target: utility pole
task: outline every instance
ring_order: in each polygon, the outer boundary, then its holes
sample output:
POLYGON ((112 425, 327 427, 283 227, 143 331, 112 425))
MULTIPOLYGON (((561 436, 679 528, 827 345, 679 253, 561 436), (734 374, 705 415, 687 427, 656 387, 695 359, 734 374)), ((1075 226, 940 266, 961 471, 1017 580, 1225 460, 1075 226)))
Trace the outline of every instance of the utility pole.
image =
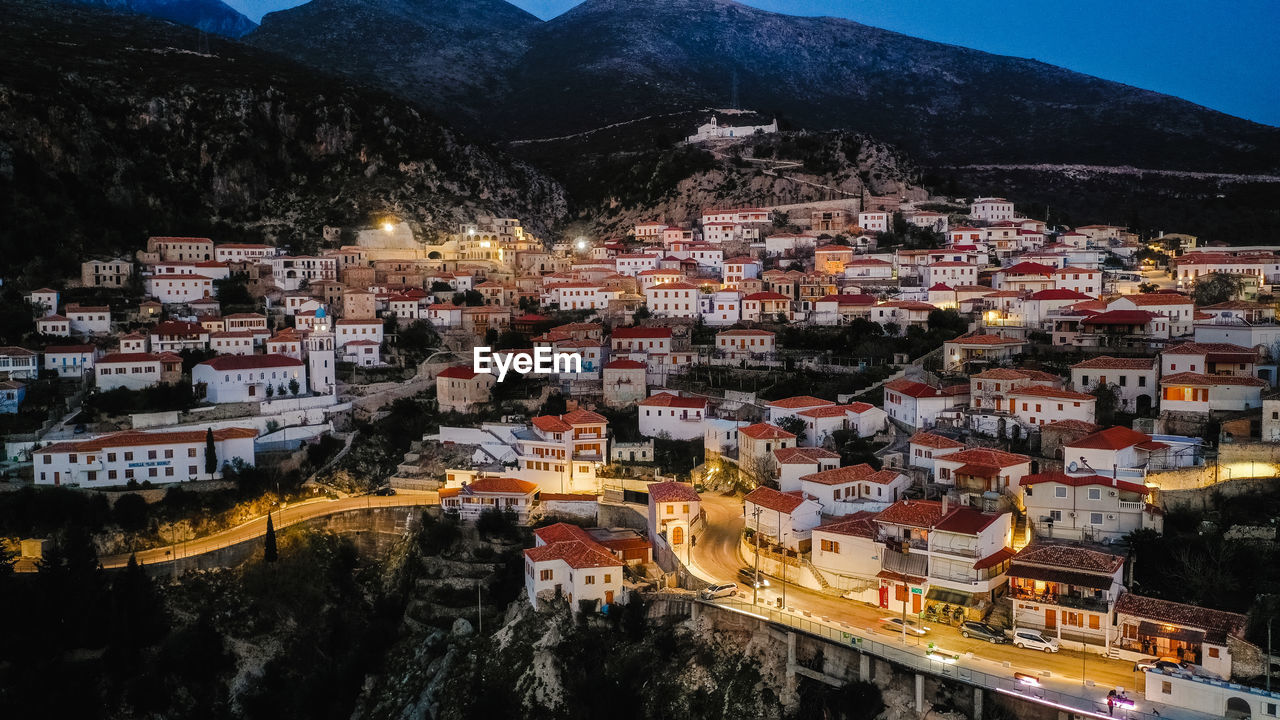
POLYGON ((1267 626, 1267 651, 1266 680, 1266 688, 1269 693, 1271 690, 1271 684, 1272 646, 1272 623, 1274 619, 1274 614, 1268 617, 1267 626))
POLYGON ((755 537, 756 543, 756 548, 754 570, 753 593, 753 605, 758 604, 759 572, 760 542, 760 526, 759 519, 763 509, 757 505, 753 511, 753 515, 756 521, 755 537))
POLYGON ((902 587, 904 591, 904 596, 902 600, 902 612, 901 616, 902 626, 902 641, 904 645, 906 644, 907 634, 907 614, 906 610, 910 592, 910 588, 905 578, 902 582, 902 587))
POLYGON ((481 635, 483 627, 482 605, 481 594, 481 584, 480 579, 477 579, 477 635, 481 635))
POLYGON ((779 534, 779 540, 782 545, 782 610, 786 607, 785 597, 786 593, 786 573, 789 556, 785 543, 785 539, 786 533, 782 529, 780 509, 777 513, 777 519, 779 534))

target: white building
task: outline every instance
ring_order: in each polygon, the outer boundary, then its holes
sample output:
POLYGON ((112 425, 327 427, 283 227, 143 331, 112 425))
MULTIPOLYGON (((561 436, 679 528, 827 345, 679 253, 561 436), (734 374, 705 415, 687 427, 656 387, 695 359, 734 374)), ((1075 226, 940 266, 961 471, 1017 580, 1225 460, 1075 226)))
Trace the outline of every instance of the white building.
POLYGON ((53 346, 46 347, 43 352, 45 370, 56 372, 60 378, 81 378, 87 375, 92 376, 98 352, 96 346, 85 344, 83 345, 53 346))
POLYGON ((867 211, 858 213, 858 225, 864 232, 869 233, 888 232, 890 221, 890 213, 879 211, 867 211))
POLYGON ((749 125, 741 126, 721 125, 716 117, 712 116, 708 123, 699 126, 695 134, 687 137, 686 142, 694 143, 717 139, 749 137, 758 133, 763 134, 772 134, 778 131, 776 119, 766 125, 749 125))
POLYGON ((743 498, 746 528, 762 534, 762 541, 775 543, 791 550, 805 551, 809 548, 812 529, 820 524, 822 506, 814 500, 808 499, 799 493, 784 493, 765 486, 760 486, 743 498))
POLYGON ((111 316, 109 306, 84 306, 74 303, 68 303, 64 309, 64 313, 70 322, 70 330, 74 333, 88 335, 105 335, 111 332, 111 316))
POLYGON ((441 488, 440 492, 441 505, 444 511, 455 513, 464 521, 475 522, 485 510, 495 510, 514 514, 518 524, 526 524, 539 489, 536 484, 515 478, 503 477, 479 477, 469 482, 464 482, 460 485, 441 488))
POLYGON ((104 392, 119 388, 135 390, 156 386, 160 384, 167 365, 171 367, 175 365, 180 372, 181 358, 170 353, 155 354, 147 353, 114 353, 100 358, 95 362, 96 384, 99 391, 104 392))
POLYGON ((287 291, 297 290, 305 284, 323 280, 336 280, 338 259, 334 257, 292 256, 275 256, 270 259, 273 283, 282 290, 287 291))
POLYGON ((645 291, 645 301, 648 308, 655 317, 677 317, 688 318, 697 317, 699 313, 698 290, 697 286, 689 283, 668 283, 651 287, 645 291))
POLYGON ((362 320, 345 318, 337 321, 334 329, 336 349, 343 351, 346 345, 353 342, 367 340, 381 345, 384 339, 384 326, 382 321, 377 319, 362 320))
POLYGON ((700 497, 690 484, 675 482, 657 482, 648 484, 647 523, 650 539, 663 535, 678 557, 687 557, 686 553, 691 549, 691 540, 694 522, 701 514, 700 497))
POLYGON ((305 363, 295 358, 281 355, 222 355, 200 363, 192 369, 192 382, 197 396, 214 403, 245 402, 260 402, 275 397, 282 397, 305 393, 308 388, 305 363), (272 389, 268 395, 267 386, 272 389))
POLYGON ((197 301, 208 295, 213 295, 214 291, 213 282, 211 278, 202 275, 190 274, 159 274, 147 277, 145 285, 147 295, 166 305, 181 304, 197 301))
POLYGON ((970 216, 973 220, 985 222, 1009 221, 1015 219, 1014 203, 1003 198, 978 198, 971 203, 970 216))
POLYGON ((154 432, 124 431, 86 440, 61 442, 33 451, 34 482, 44 485, 69 485, 83 487, 106 487, 126 484, 131 480, 156 484, 221 478, 223 466, 238 460, 251 466, 255 463, 254 440, 258 434, 256 429, 233 427, 212 430, 214 453, 214 473, 206 472, 209 431, 201 430, 154 432))
POLYGON ((577 613, 582 602, 610 605, 621 599, 624 563, 591 537, 587 532, 576 526, 560 523, 535 530, 535 547, 524 550, 526 596, 534 607, 559 599, 567 601, 573 613, 577 613))
POLYGON ((969 385, 960 385, 937 388, 924 383, 904 378, 900 378, 884 384, 884 408, 890 418, 912 428, 923 429, 934 425, 939 414, 948 409, 966 406, 969 400, 969 385))
POLYGON ((1117 394, 1119 405, 1118 409, 1124 412, 1145 412, 1154 407, 1158 391, 1159 374, 1155 358, 1121 358, 1106 356, 1098 356, 1071 366, 1072 387, 1082 392, 1091 394, 1103 385, 1111 387, 1117 394))
POLYGON ((1151 489, 1142 484, 1099 475, 1068 475, 1057 471, 1023 476, 1020 482, 1023 502, 1029 520, 1037 536, 1069 540, 1079 540, 1108 543, 1120 540, 1128 533, 1136 530, 1148 529, 1163 533, 1163 512, 1151 502, 1151 489))
POLYGON ((706 398, 683 397, 666 392, 660 392, 639 401, 639 431, 642 436, 652 438, 665 437, 678 440, 689 440, 703 436, 703 420, 707 415, 707 406, 708 402, 706 398))

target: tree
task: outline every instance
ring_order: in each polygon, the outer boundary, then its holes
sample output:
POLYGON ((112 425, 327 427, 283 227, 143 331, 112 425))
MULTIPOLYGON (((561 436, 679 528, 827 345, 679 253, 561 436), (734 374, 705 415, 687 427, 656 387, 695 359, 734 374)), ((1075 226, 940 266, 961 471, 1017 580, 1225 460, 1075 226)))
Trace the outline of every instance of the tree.
POLYGON ((797 446, 806 439, 806 423, 800 418, 795 416, 791 416, 779 421, 778 426, 784 430, 796 436, 797 446))
POLYGON ((650 318, 651 316, 651 312, 648 307, 642 305, 633 312, 633 321, 638 321, 650 318))
POLYGON ((297 378, 292 378, 289 382, 288 387, 290 392, 293 396, 297 396, 300 392, 301 388, 300 384, 297 378))
POLYGON ((142 496, 136 493, 126 493, 117 499, 113 508, 113 515, 116 523, 123 529, 127 531, 139 531, 146 527, 148 519, 148 504, 142 496))
POLYGON ((285 396, 287 392, 287 388, 285 384, 281 382, 277 389, 277 395, 281 396, 281 397, 285 396))
POLYGON ((1223 273, 1212 273, 1197 279, 1192 294, 1195 304, 1199 306, 1207 306, 1229 301, 1241 294, 1243 283, 1239 277, 1223 273))
POLYGON ((273 524, 272 516, 269 513, 264 543, 264 552, 263 561, 269 563, 275 563, 278 559, 278 551, 276 535, 273 524))
POLYGON ((270 399, 274 396, 275 392, 273 385, 267 384, 265 391, 266 396, 270 399))
POLYGON ((1139 284, 1137 288, 1140 293, 1151 293, 1155 292, 1160 288, 1157 284, 1147 282, 1144 282, 1139 284))
POLYGON ((1099 384, 1092 394, 1097 399, 1095 405, 1095 418, 1099 424, 1109 426, 1114 424, 1116 411, 1119 407, 1120 398, 1115 388, 1108 384, 1099 384))
POLYGON ((218 465, 214 435, 212 428, 208 428, 206 436, 206 440, 204 470, 205 474, 212 475, 217 471, 218 465))

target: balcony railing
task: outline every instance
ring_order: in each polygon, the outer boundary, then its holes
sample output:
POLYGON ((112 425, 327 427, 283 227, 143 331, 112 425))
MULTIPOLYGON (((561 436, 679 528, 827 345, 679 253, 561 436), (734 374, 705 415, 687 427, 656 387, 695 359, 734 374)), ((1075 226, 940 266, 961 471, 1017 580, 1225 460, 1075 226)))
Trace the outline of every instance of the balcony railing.
POLYGON ((1140 511, 1144 509, 1145 505, 1143 502, 1123 501, 1119 501, 1118 506, 1120 510, 1140 511))
POLYGON ((1051 593, 1039 593, 1029 590, 1010 586, 1009 593, 1011 598, 1075 609, 1089 610, 1104 612, 1109 610, 1109 603, 1104 599, 1067 594, 1051 593))
MULTIPOLYGON (((890 549, 899 550, 904 542, 904 538, 883 536, 879 540, 886 544, 890 549)), ((928 551, 929 549, 927 540, 921 539, 911 539, 905 541, 911 549, 924 551, 928 551)))
POLYGON ((931 552, 941 554, 950 555, 968 558, 978 558, 978 551, 973 548, 959 548, 935 545, 931 548, 929 548, 931 552))

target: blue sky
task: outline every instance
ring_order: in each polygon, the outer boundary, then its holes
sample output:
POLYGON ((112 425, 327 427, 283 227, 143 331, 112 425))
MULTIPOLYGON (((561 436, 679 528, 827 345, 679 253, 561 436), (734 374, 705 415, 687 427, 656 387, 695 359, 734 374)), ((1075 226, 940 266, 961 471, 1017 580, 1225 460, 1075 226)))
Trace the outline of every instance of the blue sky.
MULTIPOLYGON (((788 14, 837 16, 923 38, 996 53, 1036 59, 1092 75, 1174 95, 1240 117, 1280 127, 1280 42, 1273 33, 1280 24, 1280 0, 745 0, 746 5, 788 14)), ((514 4, 546 20, 578 4, 578 0, 512 0, 514 4)), ((256 20, 266 11, 300 4, 299 0, 224 0, 256 20)))

